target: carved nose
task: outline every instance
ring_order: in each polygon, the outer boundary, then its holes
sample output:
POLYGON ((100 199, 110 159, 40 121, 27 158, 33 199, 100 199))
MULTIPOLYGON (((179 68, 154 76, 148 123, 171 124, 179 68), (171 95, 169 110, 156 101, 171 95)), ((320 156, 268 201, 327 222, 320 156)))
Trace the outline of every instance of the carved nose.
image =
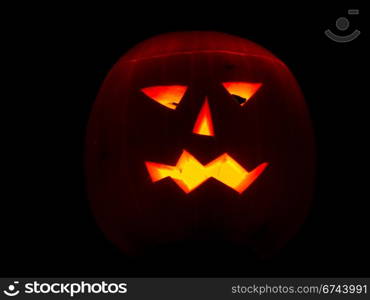
POLYGON ((208 100, 206 97, 205 100, 199 113, 196 121, 194 125, 193 132, 194 134, 210 136, 214 136, 214 132, 212 119, 211 112, 209 107, 208 100))

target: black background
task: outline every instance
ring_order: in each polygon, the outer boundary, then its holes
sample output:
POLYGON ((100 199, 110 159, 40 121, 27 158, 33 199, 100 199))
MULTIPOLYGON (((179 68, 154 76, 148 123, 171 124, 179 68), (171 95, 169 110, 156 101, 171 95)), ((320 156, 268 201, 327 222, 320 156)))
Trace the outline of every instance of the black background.
MULTIPOLYGON (((283 276, 370 276, 369 219, 367 128, 368 74, 365 64, 368 60, 365 51, 366 32, 353 42, 341 45, 330 40, 322 33, 329 27, 336 33, 335 20, 341 16, 346 16, 347 9, 360 7, 308 7, 270 8, 268 3, 263 9, 248 7, 248 3, 208 4, 202 8, 188 2, 179 2, 162 6, 143 4, 138 7, 112 7, 109 11, 98 10, 93 12, 87 7, 81 10, 44 7, 45 13, 32 14, 26 11, 13 22, 21 24, 14 34, 9 30, 14 58, 10 59, 13 71, 11 76, 11 95, 6 102, 14 104, 13 114, 3 110, 6 132, 11 139, 3 145, 12 152, 4 161, 10 163, 10 171, 4 172, 10 183, 5 183, 5 190, 10 189, 2 198, 1 276, 283 276), (265 262, 251 263, 237 250, 225 249, 224 256, 192 252, 163 257, 158 252, 149 257, 129 258, 120 253, 99 231, 90 212, 84 189, 83 161, 84 139, 88 115, 102 81, 111 67, 126 51, 139 42, 156 34, 181 30, 212 30, 234 34, 251 40, 267 48, 287 64, 301 85, 311 114, 316 135, 318 162, 315 199, 310 216, 298 235, 274 258, 265 262)), ((364 31, 365 12, 361 10, 360 16, 349 16, 351 25, 346 34, 357 28, 364 31)))

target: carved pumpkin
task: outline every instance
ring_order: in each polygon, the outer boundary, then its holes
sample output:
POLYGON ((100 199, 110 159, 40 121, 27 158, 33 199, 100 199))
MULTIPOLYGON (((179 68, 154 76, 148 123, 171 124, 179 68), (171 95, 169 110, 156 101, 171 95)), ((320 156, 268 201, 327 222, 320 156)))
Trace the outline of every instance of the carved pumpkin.
POLYGON ((271 255, 284 245, 297 231, 308 212, 312 196, 314 165, 314 146, 311 125, 302 94, 293 76, 286 65, 265 49, 247 40, 222 33, 208 32, 184 32, 160 35, 143 42, 124 55, 111 70, 101 88, 92 110, 87 133, 86 162, 87 189, 93 213, 99 226, 108 238, 126 253, 137 254, 154 247, 178 242, 191 243, 213 241, 246 246, 260 256, 271 255))

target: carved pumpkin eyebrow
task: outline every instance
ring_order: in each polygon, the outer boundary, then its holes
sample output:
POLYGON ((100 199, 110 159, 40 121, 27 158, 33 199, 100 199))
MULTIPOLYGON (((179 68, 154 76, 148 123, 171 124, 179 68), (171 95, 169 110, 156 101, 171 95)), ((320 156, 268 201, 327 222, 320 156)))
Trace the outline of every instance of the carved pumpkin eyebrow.
POLYGON ((226 83, 222 83, 222 84, 227 91, 236 98, 236 99, 241 106, 245 105, 245 104, 259 89, 262 85, 262 83, 237 82, 224 82, 226 83))
POLYGON ((148 87, 141 89, 144 94, 153 100, 170 109, 175 110, 180 102, 188 87, 181 85, 163 85, 161 86, 156 86, 148 87))

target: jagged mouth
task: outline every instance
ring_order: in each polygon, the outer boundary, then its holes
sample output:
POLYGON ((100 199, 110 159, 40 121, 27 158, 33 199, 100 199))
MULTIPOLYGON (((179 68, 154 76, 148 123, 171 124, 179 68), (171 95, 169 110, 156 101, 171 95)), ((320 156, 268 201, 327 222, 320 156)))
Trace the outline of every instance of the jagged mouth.
POLYGON ((206 181, 211 178, 213 178, 241 194, 256 180, 268 165, 266 162, 259 165, 256 168, 249 172, 244 168, 235 160, 231 156, 226 153, 221 155, 206 165, 201 164, 195 157, 185 150, 184 149, 175 166, 152 162, 145 162, 146 167, 153 183, 169 177, 186 193, 189 193, 206 181))

